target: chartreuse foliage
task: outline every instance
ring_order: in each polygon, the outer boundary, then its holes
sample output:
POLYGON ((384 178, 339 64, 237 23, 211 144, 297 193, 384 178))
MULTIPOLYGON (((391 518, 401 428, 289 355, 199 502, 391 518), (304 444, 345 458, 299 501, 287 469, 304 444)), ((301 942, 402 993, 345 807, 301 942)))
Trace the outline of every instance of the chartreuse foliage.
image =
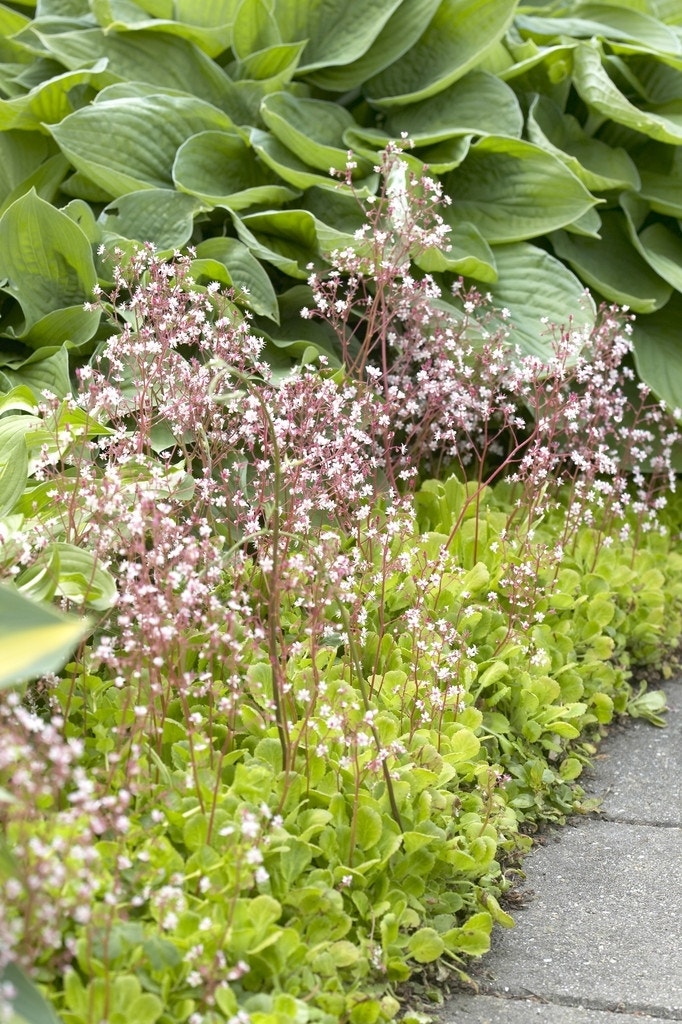
MULTIPOLYGON (((0 668, 0 689, 59 669, 88 629, 84 620, 62 616, 49 606, 36 603, 62 596, 81 605, 85 600, 93 608, 109 608, 116 592, 113 579, 98 566, 90 555, 72 545, 56 542, 42 550, 29 571, 18 576, 14 587, 0 586, 0 639, 3 656, 0 668)), ((15 386, 0 396, 0 566, 11 565, 14 554, 21 543, 23 516, 18 513, 26 487, 35 470, 39 451, 55 447, 54 433, 38 414, 36 400, 29 384, 64 384, 66 353, 62 350, 55 358, 38 362, 39 374, 35 376, 30 363, 26 368, 25 383, 15 386)), ((63 407, 57 418, 61 429, 83 426, 84 417, 63 407)))
MULTIPOLYGON (((228 729, 209 698, 170 699, 157 737, 135 735, 136 794, 123 831, 95 836, 96 880, 86 917, 71 916, 62 926, 75 958, 64 974, 45 949, 37 953, 38 978, 65 1024, 134 1020, 143 1024, 248 1020, 256 1024, 374 1024, 396 1020, 398 985, 437 960, 456 969, 487 951, 493 926, 514 924, 499 902, 509 885, 504 871, 529 847, 528 826, 589 808, 577 783, 601 727, 626 710, 658 720, 660 694, 635 694, 628 680, 630 662, 657 664, 681 632, 682 558, 666 537, 654 532, 636 544, 621 537, 607 547, 598 529, 583 529, 558 564, 538 569, 536 602, 522 613, 532 620, 520 630, 501 575, 524 556, 522 522, 513 541, 507 534, 514 493, 506 482, 484 490, 454 478, 426 482, 415 495, 416 527, 375 548, 373 572, 385 572, 379 590, 367 590, 357 666, 339 637, 313 649, 302 636, 299 604, 283 598, 279 628, 293 640, 285 668, 295 755, 285 771, 276 726, 267 724, 273 673, 264 646, 254 645, 241 669, 246 694, 228 729), (454 626, 467 643, 455 694, 430 722, 418 716, 434 669, 428 622, 439 632, 454 626), (346 737, 354 737, 354 752, 330 736, 329 707, 306 712, 305 689, 315 685, 331 708, 347 708, 346 737), (370 721, 390 761, 391 793, 375 761, 377 751, 365 732, 370 721), (439 565, 438 582, 429 585, 424 568, 439 565), (366 703, 359 702, 359 677, 369 685, 366 703), (200 972, 217 963, 220 983, 200 972), (423 625, 417 628, 412 613, 418 606, 423 625), (116 892, 114 915, 106 894, 116 892)), ((66 736, 83 742, 82 770, 108 779, 112 795, 125 788, 125 759, 113 759, 114 737, 135 727, 129 687, 85 666, 93 655, 87 649, 54 686, 54 705, 64 715, 66 736)), ((112 605, 113 583, 109 572, 60 539, 16 580, 20 590, 40 596, 64 595, 97 613, 112 605)), ((55 516, 70 485, 66 474, 62 490, 35 482, 28 468, 3 521, 3 556, 11 562, 11 537, 55 516)), ((25 402, 23 416, 9 412, 0 423, 31 451, 50 429, 27 390, 16 388, 8 405, 25 402)), ((537 528, 534 544, 554 547, 565 525, 567 492, 537 528)), ((59 804, 45 804, 40 831, 42 844, 69 842, 59 804)), ((52 425, 70 423, 73 437, 103 433, 65 401, 51 411, 52 425)), ((33 1012, 35 993, 11 970, 6 980, 18 982, 17 1013, 32 1024, 54 1019, 33 1012)), ((21 816, 9 824, 9 848, 22 836, 21 816)), ((263 586, 260 571, 254 564, 252 588, 263 586)))
MULTIPOLYGON (((63 616, 48 605, 39 605, 9 586, 1 585, 0 590, 0 643, 2 647, 2 664, 0 668, 0 689, 15 686, 35 677, 59 670, 87 632, 87 622, 80 618, 63 616)), ((11 985, 16 993, 13 1021, 17 1024, 58 1024, 58 1019, 51 1006, 18 968, 11 964, 0 974, 0 983, 11 985)), ((12 509, 23 490, 28 476, 28 453, 24 434, 15 427, 13 434, 6 435, 0 460, 0 489, 3 495, 5 514, 12 509)), ((17 527, 19 517, 7 517, 3 522, 3 527, 17 527)), ((4 869, 2 862, 6 850, 0 838, 0 870, 4 869)), ((0 799, 7 795, 0 789, 0 799)))
POLYGON ((428 164, 452 197, 450 251, 421 258, 420 268, 441 274, 445 285, 460 273, 483 285, 514 315, 519 343, 528 351, 547 357, 550 343, 537 321, 537 308, 552 321, 592 322, 594 306, 575 306, 582 286, 638 312, 635 357, 640 374, 673 408, 682 405, 682 359, 676 327, 682 302, 682 149, 682 17, 676 5, 655 0, 523 4, 517 0, 314 0, 221 0, 199 4, 152 0, 43 0, 0 7, 0 331, 6 340, 2 361, 11 368, 32 350, 45 355, 65 340, 82 353, 98 339, 98 317, 81 308, 101 268, 93 254, 98 245, 137 239, 170 251, 191 243, 212 253, 198 273, 233 284, 268 338, 273 362, 332 347, 320 325, 300 325, 307 264, 325 268, 331 248, 353 244, 354 200, 328 173, 345 166, 348 148, 355 150, 355 188, 364 195, 378 186, 373 167, 387 140, 405 133, 413 140, 412 167, 428 164))
POLYGON ((10 964, 0 975, 0 983, 6 986, 11 986, 16 995, 13 1001, 13 1007, 14 1013, 10 1020, 10 1024, 61 1024, 60 1019, 52 1007, 39 991, 15 965, 10 964))
POLYGON ((0 590, 0 640, 2 644, 3 662, 0 668, 0 688, 4 688, 60 669, 84 634, 87 628, 81 619, 69 619, 59 614, 50 607, 38 605, 5 585, 0 590))

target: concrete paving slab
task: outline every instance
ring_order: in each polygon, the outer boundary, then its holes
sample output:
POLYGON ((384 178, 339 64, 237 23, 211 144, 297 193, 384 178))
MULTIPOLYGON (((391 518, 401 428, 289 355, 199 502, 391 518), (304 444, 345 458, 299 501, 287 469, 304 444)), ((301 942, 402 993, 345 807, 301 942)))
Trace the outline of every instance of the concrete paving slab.
POLYGON ((588 1009, 580 1006, 551 1004, 527 999, 514 999, 483 995, 473 996, 461 994, 449 1000, 445 1014, 438 1017, 442 1024, 670 1024, 670 1019, 643 1015, 588 1009))
POLYGON ((642 1012, 668 1019, 682 1020, 682 829, 671 827, 640 826, 597 820, 581 820, 549 835, 545 845, 537 846, 525 863, 526 887, 534 893, 527 905, 516 913, 517 927, 496 934, 491 952, 482 962, 480 980, 484 989, 509 996, 540 997, 546 1001, 633 1013, 642 1012))
POLYGON ((667 729, 660 730, 643 721, 614 731, 601 747, 593 769, 583 782, 589 794, 603 797, 602 817, 573 819, 565 828, 546 834, 524 863, 528 903, 514 912, 517 928, 494 933, 492 951, 472 972, 482 991, 477 995, 461 992, 448 1001, 438 1017, 442 1024, 523 1024, 537 1020, 547 1024, 654 1024, 682 1019, 682 683, 678 679, 664 684, 670 707, 667 729))
POLYGON ((601 811, 606 819, 642 824, 682 825, 682 682, 676 681, 664 685, 670 709, 665 729, 657 728, 644 721, 637 721, 624 727, 623 731, 614 731, 601 745, 592 770, 583 783, 588 792, 603 799, 601 811))

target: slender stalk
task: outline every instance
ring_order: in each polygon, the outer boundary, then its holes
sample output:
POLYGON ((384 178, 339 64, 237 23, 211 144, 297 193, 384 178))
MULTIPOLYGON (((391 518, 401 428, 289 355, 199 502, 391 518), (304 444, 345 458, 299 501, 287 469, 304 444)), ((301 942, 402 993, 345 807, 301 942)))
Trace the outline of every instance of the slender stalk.
MULTIPOLYGON (((282 765, 285 772, 290 772, 290 744, 284 705, 279 652, 280 644, 280 593, 278 584, 281 567, 280 540, 281 536, 280 499, 282 491, 282 476, 280 452, 272 417, 265 401, 258 389, 254 388, 253 393, 267 422, 272 444, 272 458, 274 489, 274 497, 269 530, 261 532, 270 536, 272 568, 265 574, 268 585, 268 603, 267 630, 268 652, 272 675, 272 693, 275 715, 275 721, 282 753, 282 765)), ((211 387, 213 391, 221 378, 229 374, 248 386, 254 382, 254 378, 242 373, 233 367, 226 367, 215 377, 211 387)))

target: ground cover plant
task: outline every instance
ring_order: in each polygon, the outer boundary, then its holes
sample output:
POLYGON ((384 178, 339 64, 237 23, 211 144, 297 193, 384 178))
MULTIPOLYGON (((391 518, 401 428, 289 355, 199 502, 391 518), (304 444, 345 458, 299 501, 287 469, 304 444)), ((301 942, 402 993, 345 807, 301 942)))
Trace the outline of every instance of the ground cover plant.
POLYGON ((302 324, 297 312, 308 303, 307 263, 329 270, 329 249, 349 244, 359 221, 349 191, 330 191, 329 167, 343 168, 348 148, 356 152, 355 186, 372 195, 379 185, 372 168, 388 140, 406 132, 415 141, 409 164, 418 174, 426 164, 451 198, 449 250, 427 249, 418 258, 423 270, 437 274, 445 296, 453 279, 462 274, 514 313, 517 342, 528 352, 550 359, 551 344, 538 325, 543 315, 561 324, 570 313, 592 326, 595 304, 578 305, 584 283, 598 297, 635 309, 634 353, 639 375, 673 408, 682 406, 682 359, 678 338, 682 284, 680 169, 682 78, 682 16, 675 0, 521 3, 516 0, 377 0, 370 6, 351 0, 213 0, 199 5, 185 0, 24 0, 0 5, 0 327, 4 373, 8 379, 29 358, 33 373, 64 339, 86 356, 103 337, 100 316, 82 308, 103 268, 93 253, 97 246, 149 241, 168 252, 192 242, 209 278, 250 291, 242 300, 257 314, 271 364, 329 349, 329 335, 317 323, 302 324))
POLYGON ((64 390, 16 378, 0 398, 0 576, 11 594, 85 613, 86 637, 63 670, 5 694, 0 707, 3 842, 0 953, 7 1016, 38 1020, 32 978, 64 1024, 124 1021, 205 1024, 395 1021, 403 983, 420 979, 424 996, 488 948, 492 926, 513 924, 501 902, 535 825, 588 807, 578 781, 604 726, 622 712, 660 720, 661 697, 633 683, 633 665, 664 666, 680 636, 682 564, 671 458, 676 422, 634 377, 630 315, 607 305, 592 326, 545 323, 553 355, 544 361, 516 347, 513 317, 459 279, 460 313, 430 275, 413 275, 412 263, 447 240, 446 199, 434 178, 412 178, 401 148, 389 145, 378 167, 379 196, 365 204, 354 242, 331 255, 332 273, 309 267, 304 322, 324 325, 332 354, 286 372, 265 361, 267 346, 235 296, 205 281, 195 252, 165 260, 151 247, 98 253, 109 279, 87 302, 108 323, 107 338, 73 380, 53 356, 64 390))

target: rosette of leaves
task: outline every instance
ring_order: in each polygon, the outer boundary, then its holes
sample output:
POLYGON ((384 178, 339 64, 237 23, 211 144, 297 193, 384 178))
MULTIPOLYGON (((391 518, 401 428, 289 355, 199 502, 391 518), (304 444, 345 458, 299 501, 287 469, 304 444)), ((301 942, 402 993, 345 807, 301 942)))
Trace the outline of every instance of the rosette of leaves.
POLYGON ((233 287, 269 340, 272 362, 334 353, 322 324, 300 321, 309 263, 323 270, 333 248, 351 245, 361 217, 356 199, 377 189, 374 165, 387 140, 405 133, 413 140, 409 166, 440 176, 450 198, 450 251, 422 254, 417 272, 432 272, 445 288, 460 273, 490 291, 498 305, 511 309, 518 343, 542 357, 552 345, 539 319, 590 323, 595 305, 581 302, 582 288, 637 311, 636 360, 642 378, 673 406, 682 405, 682 357, 675 333, 682 305, 682 240, 679 227, 682 124, 682 17, 675 3, 521 3, 517 0, 378 0, 369 7, 358 0, 217 0, 203 5, 167 0, 43 0, 0 9, 0 258, 2 359, 11 367, 35 350, 39 358, 64 342, 85 353, 98 341, 99 316, 82 308, 98 278, 107 283, 96 247, 149 240, 163 250, 196 245, 198 283, 212 279, 233 287), (354 193, 329 175, 330 168, 344 169, 349 148, 354 151, 354 193))

